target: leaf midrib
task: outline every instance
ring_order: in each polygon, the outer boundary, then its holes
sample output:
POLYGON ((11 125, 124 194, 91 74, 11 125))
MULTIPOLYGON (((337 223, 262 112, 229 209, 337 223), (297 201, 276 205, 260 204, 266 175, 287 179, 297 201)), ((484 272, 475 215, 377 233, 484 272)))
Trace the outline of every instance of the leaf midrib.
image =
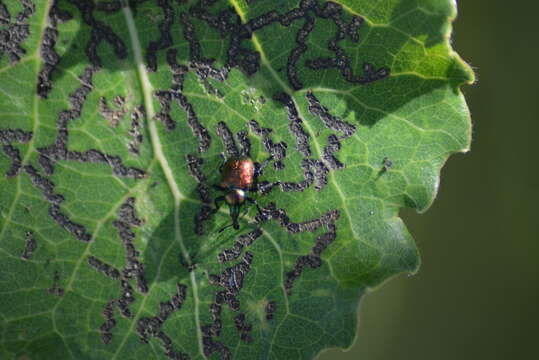
MULTIPOLYGON (((155 158, 159 164, 165 176, 168 185, 174 198, 174 216, 175 240, 180 246, 183 255, 187 263, 191 265, 192 261, 186 248, 181 234, 179 220, 179 210, 181 201, 188 199, 181 192, 174 178, 172 171, 164 154, 155 121, 155 111, 152 98, 153 94, 153 87, 149 79, 147 71, 142 56, 142 52, 141 45, 135 25, 132 11, 129 6, 124 6, 123 11, 127 25, 130 39, 133 51, 133 55, 141 90, 143 94, 146 113, 147 124, 150 135, 150 139, 155 158)), ((194 313, 199 352, 204 359, 206 358, 204 354, 202 342, 202 336, 200 326, 199 306, 198 289, 193 271, 190 276, 192 288, 194 304, 194 313)), ((115 359, 123 347, 129 334, 132 333, 135 321, 133 321, 129 329, 125 334, 123 339, 112 359, 115 359)), ((143 299, 134 318, 138 318, 149 295, 148 293, 143 299)), ((161 266, 159 266, 157 276, 158 278, 161 266)), ((166 251, 167 253, 172 245, 172 243, 166 251)), ((152 286, 150 286, 149 292, 151 292, 152 286)))

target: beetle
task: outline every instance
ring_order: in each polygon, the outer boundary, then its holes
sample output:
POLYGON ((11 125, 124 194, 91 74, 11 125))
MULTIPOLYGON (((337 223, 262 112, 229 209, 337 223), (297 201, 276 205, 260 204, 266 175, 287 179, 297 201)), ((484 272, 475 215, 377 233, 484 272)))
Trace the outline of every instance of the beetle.
POLYGON ((213 187, 226 193, 216 198, 214 202, 215 206, 214 213, 218 211, 223 202, 227 203, 229 207, 229 212, 232 220, 232 224, 224 227, 218 232, 222 232, 225 228, 231 226, 238 231, 239 225, 238 220, 241 208, 248 202, 255 205, 260 213, 261 209, 255 199, 249 197, 248 193, 258 191, 258 178, 262 173, 263 170, 272 158, 272 156, 265 160, 261 165, 257 167, 251 158, 244 156, 239 157, 232 157, 227 160, 220 166, 221 182, 213 187))

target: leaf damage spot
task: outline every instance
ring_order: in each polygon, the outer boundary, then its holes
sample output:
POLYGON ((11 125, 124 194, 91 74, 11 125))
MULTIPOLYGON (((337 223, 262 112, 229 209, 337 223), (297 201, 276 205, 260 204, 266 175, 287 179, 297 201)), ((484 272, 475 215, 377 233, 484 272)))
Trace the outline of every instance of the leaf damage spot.
POLYGON ((238 158, 239 154, 233 135, 231 131, 225 123, 221 121, 217 125, 217 131, 216 129, 217 134, 221 139, 225 148, 227 158, 238 158))
POLYGON ((25 244, 25 248, 21 256, 21 259, 26 260, 30 260, 34 251, 36 250, 37 246, 37 242, 34 237, 33 233, 31 231, 27 231, 25 234, 25 239, 26 237, 25 244))
POLYGON ((115 268, 111 265, 103 262, 97 258, 93 256, 89 256, 88 259, 88 264, 96 270, 101 273, 113 279, 119 279, 120 277, 120 271, 115 268))
POLYGON ((390 170, 391 169, 393 165, 393 161, 388 157, 384 157, 382 163, 383 166, 381 170, 382 172, 386 172, 390 170))
POLYGON ((116 326, 116 321, 113 313, 114 307, 118 307, 121 315, 126 318, 132 318, 132 313, 128 306, 135 301, 134 290, 128 280, 135 278, 138 292, 145 294, 149 291, 145 278, 144 271, 144 266, 137 258, 140 254, 135 248, 133 242, 135 235, 130 226, 138 226, 142 225, 143 221, 137 217, 135 210, 135 199, 130 197, 121 205, 118 211, 118 219, 113 221, 112 225, 117 229, 120 238, 125 251, 126 260, 123 269, 119 270, 94 256, 88 257, 88 264, 97 271, 112 279, 119 280, 121 290, 119 298, 109 301, 105 306, 103 313, 106 322, 100 326, 101 336, 103 343, 108 344, 112 341, 112 329, 116 326))
POLYGON ((274 203, 270 203, 267 207, 263 208, 261 212, 255 218, 258 224, 275 219, 281 227, 285 228, 289 233, 294 234, 302 232, 313 232, 321 227, 335 222, 340 217, 340 211, 336 209, 327 212, 318 218, 298 223, 292 222, 284 209, 279 208, 278 209, 274 203))
POLYGON ((50 203, 49 210, 49 214, 56 223, 70 233, 77 239, 84 242, 89 242, 91 239, 91 235, 86 231, 85 227, 70 220, 69 217, 64 214, 60 211, 60 204, 64 201, 64 197, 62 195, 54 193, 54 184, 48 179, 40 175, 32 165, 25 165, 23 168, 29 177, 33 185, 42 191, 44 198, 50 203))
POLYGON ((108 120, 109 124, 113 127, 117 127, 122 117, 127 113, 126 102, 126 98, 120 95, 113 98, 112 104, 116 109, 111 108, 107 103, 106 98, 102 96, 99 100, 99 112, 104 118, 108 120))
POLYGON ((309 144, 309 136, 303 128, 303 121, 300 117, 295 105, 290 95, 283 92, 274 95, 274 100, 279 102, 286 107, 288 115, 289 121, 289 130, 293 135, 296 139, 296 150, 300 153, 305 157, 311 157, 311 150, 309 144))
POLYGON ((234 322, 237 330, 240 336, 240 340, 246 342, 252 342, 252 337, 251 339, 250 333, 252 330, 252 325, 247 323, 246 321, 246 317, 244 313, 239 313, 241 314, 236 315, 234 319, 234 322))
POLYGON ((13 21, 10 21, 10 14, 6 6, 0 3, 0 24, 7 25, 7 27, 0 30, 0 58, 7 53, 10 63, 17 63, 26 52, 21 46, 30 34, 30 28, 28 22, 29 18, 35 13, 35 5, 29 0, 20 0, 23 8, 17 15, 13 21))
POLYGON ((43 64, 38 74, 37 93, 41 99, 45 99, 52 88, 52 74, 60 61, 60 57, 54 48, 58 39, 57 24, 64 22, 72 18, 72 16, 69 12, 62 10, 58 7, 58 0, 54 0, 49 11, 48 17, 49 19, 49 25, 45 28, 41 44, 41 58, 43 64))
POLYGON ((131 127, 128 133, 133 139, 128 143, 128 151, 135 155, 140 155, 140 145, 142 144, 144 137, 142 131, 142 120, 146 115, 145 110, 143 104, 135 107, 133 112, 131 114, 131 127))
POLYGON ((338 44, 348 36, 355 42, 359 41, 358 31, 364 21, 360 16, 353 16, 350 24, 348 26, 342 18, 343 13, 341 5, 330 1, 327 1, 322 8, 315 8, 317 16, 326 19, 331 19, 337 27, 337 31, 335 37, 328 42, 328 49, 336 54, 334 58, 323 58, 311 59, 306 61, 306 66, 314 70, 334 68, 338 69, 344 78, 350 83, 365 84, 371 83, 386 78, 389 74, 389 68, 383 67, 376 69, 371 63, 363 62, 363 76, 354 75, 350 58, 338 44))
POLYGON ((350 137, 355 131, 355 126, 343 121, 337 117, 330 114, 327 108, 322 105, 312 92, 307 92, 307 99, 309 103, 309 111, 314 115, 321 119, 325 126, 333 130, 343 132, 342 136, 338 137, 334 134, 328 135, 328 144, 324 147, 321 160, 310 158, 312 154, 309 144, 310 137, 303 128, 303 121, 300 117, 295 104, 291 96, 283 92, 275 95, 273 99, 284 105, 287 110, 289 121, 289 130, 296 139, 296 148, 304 157, 300 165, 304 172, 305 179, 299 183, 285 182, 280 182, 281 191, 303 191, 312 184, 314 183, 315 190, 320 191, 327 185, 329 170, 336 170, 344 168, 344 164, 339 161, 333 154, 341 149, 341 140, 350 137))
POLYGON ((32 136, 32 132, 26 132, 20 129, 0 129, 0 142, 2 145, 2 149, 6 156, 11 159, 11 164, 10 169, 5 173, 8 178, 18 175, 22 166, 22 162, 19 150, 11 145, 14 142, 27 143, 31 140, 32 136))
POLYGON ((105 319, 105 323, 100 326, 101 336, 102 340, 104 344, 109 344, 112 340, 112 330, 117 324, 116 320, 114 317, 114 308, 116 304, 116 300, 110 300, 105 306, 102 314, 105 319))
POLYGON ((315 22, 310 16, 304 15, 305 22, 302 28, 298 32, 296 36, 297 47, 293 49, 290 53, 288 60, 287 67, 287 73, 288 79, 290 83, 295 90, 302 89, 303 85, 298 76, 297 71, 296 65, 301 56, 307 51, 307 47, 306 42, 307 38, 314 28, 315 22))
POLYGON ((212 213, 211 201, 208 183, 206 177, 201 169, 204 160, 193 155, 189 154, 187 157, 187 164, 191 176, 195 178, 198 184, 197 187, 197 192, 202 203, 201 210, 194 216, 195 232, 198 236, 204 234, 204 227, 203 223, 209 219, 212 213))
POLYGON ((251 143, 248 137, 248 135, 247 131, 244 130, 240 131, 236 134, 239 144, 239 155, 243 157, 247 157, 250 158, 251 147, 251 143))
MULTIPOLYGON (((240 311, 240 302, 237 297, 243 286, 243 282, 245 277, 250 270, 253 257, 252 252, 246 252, 241 262, 227 268, 219 275, 209 275, 209 280, 210 284, 219 286, 225 289, 216 293, 214 302, 210 306, 210 310, 213 320, 212 324, 204 325, 201 328, 203 336, 204 355, 208 357, 215 352, 221 353, 221 359, 231 359, 231 350, 220 342, 213 340, 213 337, 219 337, 222 328, 221 313, 222 304, 227 304, 232 311, 240 311)), ((241 325, 240 338, 245 341, 249 338, 247 333, 251 330, 244 321, 245 316, 239 325, 241 325)), ((237 328, 239 323, 236 323, 237 328)))
POLYGON ((354 134, 356 130, 355 126, 346 122, 335 116, 330 114, 329 110, 324 106, 320 102, 316 96, 314 95, 312 91, 308 91, 306 95, 309 104, 308 107, 309 111, 320 119, 326 127, 332 130, 339 131, 343 133, 341 139, 345 139, 348 138, 354 134))
POLYGON ((121 59, 125 59, 127 56, 127 47, 119 36, 113 31, 111 27, 104 23, 95 19, 93 12, 95 10, 96 6, 93 1, 80 0, 68 0, 78 8, 82 16, 83 21, 91 28, 91 36, 89 41, 85 50, 87 56, 91 64, 96 68, 100 68, 102 65, 101 59, 97 52, 97 48, 102 41, 107 42, 113 49, 116 56, 121 59))
POLYGON ((149 338, 153 337, 158 338, 161 342, 167 357, 174 360, 185 360, 190 359, 188 355, 182 352, 176 352, 173 348, 171 339, 161 328, 164 323, 173 313, 181 308, 185 300, 187 288, 184 284, 176 283, 177 291, 170 300, 160 303, 160 307, 158 315, 151 317, 143 317, 138 320, 136 330, 140 338, 143 343, 149 343, 149 338))
POLYGON ((51 175, 54 171, 53 161, 63 160, 85 162, 101 163, 109 165, 115 175, 123 177, 130 177, 135 179, 139 179, 147 176, 143 170, 133 167, 126 167, 119 156, 111 155, 107 154, 95 149, 87 150, 83 152, 73 151, 67 149, 69 135, 68 128, 69 123, 81 116, 82 108, 85 101, 92 88, 92 78, 97 69, 95 66, 90 66, 85 69, 84 73, 80 78, 81 86, 74 91, 69 97, 71 109, 60 111, 56 124, 58 133, 54 144, 41 148, 37 149, 40 154, 39 159, 40 164, 48 175, 51 175))
POLYGON ((256 111, 260 111, 262 107, 266 104, 266 99, 263 95, 257 96, 256 95, 256 89, 252 87, 247 88, 249 89, 245 89, 240 92, 242 104, 249 105, 254 107, 256 111))
POLYGON ((161 104, 161 110, 155 117, 162 121, 168 130, 172 130, 176 127, 176 123, 170 118, 170 102, 174 99, 184 110, 187 114, 187 121, 193 133, 199 139, 199 152, 205 152, 210 146, 211 142, 211 138, 206 128, 200 122, 196 114, 192 105, 183 93, 183 84, 185 75, 188 71, 187 67, 183 65, 179 65, 176 60, 177 49, 171 49, 167 51, 167 61, 173 74, 173 82, 171 88, 168 90, 155 91, 155 95, 158 97, 161 104))
POLYGON ((335 222, 340 216, 340 211, 336 209, 330 211, 315 219, 299 223, 291 222, 285 210, 276 208, 275 203, 270 203, 267 207, 262 209, 262 212, 257 215, 256 220, 259 224, 274 219, 276 219, 280 226, 285 228, 289 233, 294 234, 302 232, 314 232, 319 228, 325 226, 329 229, 327 232, 317 237, 316 241, 309 255, 301 256, 297 259, 293 269, 285 274, 286 278, 284 286, 288 295, 291 295, 291 293, 294 281, 301 275, 305 266, 309 266, 312 268, 320 267, 322 263, 321 254, 336 238, 336 229, 335 222))
POLYGON ((327 226, 329 231, 317 237, 316 242, 311 251, 310 254, 298 257, 292 270, 286 273, 286 278, 284 286, 288 296, 292 295, 292 288, 295 280, 300 277, 305 267, 308 266, 313 269, 320 267, 322 264, 321 254, 336 238, 336 227, 334 223, 329 223, 327 226))
POLYGON ((171 5, 169 0, 157 0, 157 6, 161 7, 164 16, 162 21, 159 25, 160 38, 156 41, 151 41, 146 52, 147 67, 149 71, 154 72, 157 70, 157 51, 163 49, 170 47, 172 45, 172 41, 171 28, 174 22, 174 11, 171 5))
POLYGON ((64 293, 65 292, 63 288, 59 287, 60 275, 58 271, 55 271, 54 274, 53 281, 53 285, 52 287, 47 289, 47 292, 51 294, 59 297, 63 297, 64 293))
POLYGON ((237 240, 234 244, 232 248, 223 250, 222 252, 218 254, 218 259, 220 263, 222 263, 236 259, 240 256, 243 249, 250 246, 255 240, 263 234, 261 230, 258 228, 248 233, 240 235, 237 240))
POLYGON ((322 156, 323 160, 331 170, 336 170, 343 169, 345 166, 333 154, 341 149, 341 140, 348 138, 354 134, 356 130, 355 126, 344 121, 337 117, 330 114, 328 109, 324 107, 310 90, 306 95, 309 104, 308 108, 311 113, 319 118, 328 129, 342 132, 342 136, 338 137, 334 134, 329 135, 327 140, 328 142, 324 149, 322 156))
POLYGON ((271 320, 274 318, 274 314, 277 309, 277 303, 274 301, 270 301, 265 305, 266 320, 270 321, 271 320))
POLYGON ((262 138, 262 143, 266 151, 270 154, 274 161, 273 165, 275 170, 280 170, 284 169, 285 165, 282 161, 286 156, 286 151, 288 147, 286 143, 282 141, 278 143, 274 143, 270 136, 270 135, 273 130, 270 128, 265 128, 261 127, 257 121, 253 119, 249 121, 249 127, 254 134, 262 138))
POLYGON ((136 226, 142 225, 143 221, 136 216, 134 204, 135 204, 135 198, 129 197, 124 204, 122 204, 118 213, 118 220, 113 221, 112 225, 117 228, 119 236, 121 239, 125 250, 126 258, 126 265, 123 270, 123 274, 126 279, 136 278, 138 291, 144 294, 148 292, 148 287, 144 275, 144 266, 137 258, 140 254, 135 248, 133 242, 135 235, 131 228, 131 225, 136 226))

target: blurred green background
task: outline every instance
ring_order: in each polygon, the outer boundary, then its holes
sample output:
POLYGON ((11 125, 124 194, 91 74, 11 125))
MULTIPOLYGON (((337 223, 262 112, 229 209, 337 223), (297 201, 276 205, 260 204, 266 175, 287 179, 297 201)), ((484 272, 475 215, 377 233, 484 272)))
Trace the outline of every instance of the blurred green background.
POLYGON ((407 209, 402 214, 422 253, 422 268, 414 277, 402 276, 392 279, 367 296, 361 305, 358 339, 350 351, 330 350, 320 355, 319 360, 363 360, 527 359, 538 358, 537 338, 539 334, 539 218, 536 210, 539 203, 539 90, 539 32, 537 22, 539 1, 463 0, 458 2, 459 16, 454 26, 453 47, 476 71, 477 84, 463 88, 472 116, 474 131, 471 153, 452 156, 443 170, 438 198, 426 214, 419 215, 407 209))

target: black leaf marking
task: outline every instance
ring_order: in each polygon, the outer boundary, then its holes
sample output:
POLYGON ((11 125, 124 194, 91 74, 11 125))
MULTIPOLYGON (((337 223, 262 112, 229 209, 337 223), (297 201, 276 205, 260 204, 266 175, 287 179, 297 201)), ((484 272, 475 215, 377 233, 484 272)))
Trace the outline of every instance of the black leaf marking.
POLYGON ((108 120, 109 124, 113 127, 117 127, 122 117, 127 113, 126 102, 125 97, 119 95, 114 98, 112 102, 114 108, 108 105, 105 97, 100 97, 99 102, 99 112, 104 118, 108 120))
MULTIPOLYGON (((214 302, 210 306, 210 310, 213 320, 212 324, 204 325, 201 328, 203 339, 204 355, 209 357, 215 352, 221 353, 221 359, 231 359, 231 350, 220 342, 212 340, 214 336, 219 336, 222 327, 221 314, 222 305, 226 303, 232 311, 240 311, 240 301, 236 298, 243 286, 243 282, 245 277, 250 270, 253 257, 252 252, 246 252, 242 261, 226 269, 219 275, 209 275, 209 283, 225 289, 216 293, 214 302)), ((241 320, 241 325, 240 338, 247 341, 249 331, 248 326, 241 320)))
POLYGON ((135 155, 140 155, 140 146, 144 139, 142 131, 142 119, 146 116, 143 104, 139 106, 135 107, 133 112, 131 114, 131 128, 128 133, 133 138, 128 144, 128 151, 135 155))
POLYGON ((48 179, 40 175, 32 165, 25 165, 23 168, 30 178, 33 185, 42 191, 44 198, 50 203, 49 210, 49 214, 57 224, 62 227, 80 241, 87 242, 91 241, 91 235, 86 231, 85 227, 72 221, 64 214, 60 210, 60 204, 64 201, 64 197, 62 195, 54 193, 54 184, 48 179))
POLYGON ((12 22, 10 19, 10 15, 8 9, 2 4, 0 4, 0 24, 8 25, 6 28, 0 29, 0 58, 7 53, 10 63, 17 63, 26 52, 20 45, 26 40, 30 33, 30 29, 28 23, 29 18, 35 13, 35 5, 29 0, 20 0, 23 8, 12 22))
POLYGON ((49 293, 62 298, 65 292, 63 288, 59 287, 58 282, 59 284, 60 279, 60 275, 58 271, 55 271, 54 274, 53 281, 53 285, 52 287, 47 289, 47 293, 48 291, 49 293))
POLYGON ((2 149, 4 151, 5 155, 11 159, 11 165, 10 169, 6 172, 6 175, 9 179, 9 177, 13 177, 19 174, 21 167, 22 163, 19 150, 14 147, 11 145, 4 145, 3 144, 2 149))
POLYGON ((112 225, 117 229, 125 251, 126 258, 124 267, 120 270, 93 256, 88 257, 88 264, 97 271, 111 278, 119 281, 121 289, 119 299, 113 299, 106 304, 103 313, 105 321, 100 327, 101 337, 104 344, 109 344, 112 340, 112 330, 115 326, 117 322, 114 317, 114 308, 117 307, 121 315, 126 318, 132 318, 132 314, 130 310, 129 305, 135 301, 135 292, 128 280, 135 278, 138 292, 145 294, 149 291, 145 278, 144 271, 144 266, 138 259, 139 253, 135 248, 133 242, 135 235, 130 226, 138 226, 142 225, 143 221, 137 217, 134 206, 135 202, 135 198, 128 198, 120 207, 118 211, 118 219, 113 221, 112 225))
POLYGON ((262 137, 262 141, 264 148, 272 157, 274 161, 274 165, 273 165, 276 170, 280 170, 284 169, 284 163, 280 160, 283 160, 286 156, 287 144, 284 142, 274 143, 270 136, 269 136, 273 130, 270 128, 263 128, 254 120, 249 120, 249 126, 252 132, 257 136, 262 137))
POLYGON ((274 203, 269 203, 271 204, 260 210, 262 210, 255 218, 258 223, 262 223, 271 220, 276 220, 280 226, 286 229, 289 233, 294 234, 302 232, 314 232, 319 228, 334 223, 339 218, 340 214, 339 210, 336 209, 329 211, 318 218, 298 223, 292 222, 286 213, 286 210, 276 207, 274 203))
POLYGON ((237 137, 240 147, 239 151, 239 155, 243 157, 250 157, 251 145, 251 143, 248 137, 248 135, 247 131, 242 130, 237 133, 237 137))
POLYGON ((246 317, 244 313, 239 313, 234 319, 235 325, 238 332, 240 336, 240 340, 244 341, 245 342, 252 342, 252 337, 251 339, 250 333, 252 330, 252 325, 247 323, 246 321, 246 317))
POLYGON ((239 154, 237 147, 235 143, 233 135, 231 131, 228 127, 225 122, 219 122, 217 125, 217 134, 221 139, 225 148, 226 152, 227 158, 232 158, 230 157, 238 158, 239 154))
POLYGON ((120 271, 115 268, 111 265, 103 262, 97 258, 93 256, 89 256, 88 259, 88 264, 96 270, 113 279, 119 279, 120 277, 120 271))
POLYGON ((265 308, 266 316, 266 320, 272 320, 274 316, 274 314, 277 308, 277 305, 275 301, 269 301, 266 306, 265 308))
POLYGON ((95 149, 92 149, 82 152, 68 150, 67 146, 69 137, 68 126, 70 122, 80 117, 83 105, 93 86, 92 81, 93 74, 98 70, 95 66, 90 66, 85 69, 84 73, 80 78, 81 86, 72 93, 69 98, 71 106, 71 110, 64 110, 59 113, 56 125, 58 130, 58 133, 54 144, 37 150, 40 154, 39 159, 40 164, 48 175, 54 172, 53 161, 63 160, 85 162, 101 163, 109 165, 115 175, 123 177, 130 177, 135 179, 139 179, 145 177, 145 172, 140 169, 123 165, 121 157, 107 154, 95 149))
POLYGON ((0 142, 2 145, 2 149, 6 156, 11 159, 11 164, 10 168, 6 173, 6 177, 13 177, 19 174, 20 170, 22 166, 22 162, 19 150, 10 144, 14 142, 27 143, 31 140, 32 136, 32 132, 26 132, 20 129, 0 129, 0 142))
POLYGON ((309 136, 302 127, 303 121, 299 116, 298 112, 294 103, 292 99, 289 94, 283 93, 277 93, 273 98, 283 104, 287 109, 289 121, 289 131, 295 136, 296 140, 296 147, 297 151, 301 153, 305 157, 311 157, 311 150, 309 146, 309 136))
POLYGON ((186 286, 179 283, 176 283, 177 291, 170 300, 160 303, 159 313, 153 317, 143 317, 138 320, 136 330, 142 342, 147 343, 151 337, 158 338, 161 342, 165 352, 165 354, 169 359, 180 360, 186 360, 190 357, 185 353, 173 351, 172 342, 170 338, 161 328, 164 323, 170 316, 174 312, 180 309, 185 301, 187 288, 186 286))
POLYGON ((52 88, 52 74, 55 70, 60 60, 59 56, 56 52, 54 48, 58 38, 57 24, 68 20, 72 18, 72 16, 69 12, 59 9, 58 4, 58 0, 54 0, 48 15, 50 25, 46 27, 43 36, 41 46, 41 55, 43 64, 38 75, 37 92, 39 97, 43 99, 47 98, 48 94, 52 88))
POLYGON ((36 249, 37 247, 37 243, 34 237, 32 232, 28 231, 25 234, 26 241, 25 242, 25 248, 21 256, 21 258, 25 260, 29 260, 36 249))
POLYGON ((307 50, 306 40, 314 28, 315 22, 311 17, 305 15, 305 23, 302 28, 298 32, 296 36, 297 47, 292 50, 289 56, 287 64, 287 73, 288 79, 290 83, 295 90, 302 89, 303 85, 299 79, 297 74, 297 70, 296 65, 299 59, 307 50))
POLYGON ((11 165, 8 171, 6 171, 7 178, 17 176, 20 172, 22 166, 22 162, 20 153, 18 149, 10 144, 14 142, 19 142, 24 144, 29 142, 32 138, 32 133, 19 129, 0 129, 0 144, 2 144, 2 149, 5 155, 11 159, 11 165))
POLYGON ((187 163, 190 174, 195 178, 198 183, 197 187, 197 191, 202 203, 201 210, 194 217, 195 229, 196 235, 202 235, 204 231, 203 223, 210 218, 212 211, 209 187, 206 177, 201 169, 204 160, 193 155, 187 155, 187 163))
POLYGON ((157 6, 161 7, 164 15, 163 21, 159 25, 160 36, 159 40, 150 42, 149 46, 146 52, 147 67, 149 71, 153 72, 157 70, 157 58, 156 51, 167 48, 172 45, 172 41, 171 28, 174 22, 174 12, 169 0, 157 0, 157 6))
POLYGON ((259 237, 262 235, 262 231, 258 228, 253 231, 249 232, 250 233, 240 235, 237 240, 232 247, 233 248, 223 250, 218 256, 218 260, 222 263, 236 259, 241 255, 243 248, 248 247, 259 237))
POLYGON ((93 12, 96 6, 93 1, 79 0, 68 0, 78 8, 85 23, 91 27, 91 38, 85 50, 90 63, 94 66, 99 68, 102 64, 101 59, 97 52, 98 45, 103 41, 108 42, 114 50, 115 53, 118 58, 123 59, 127 57, 127 50, 126 46, 122 40, 112 29, 112 28, 102 22, 95 19, 93 12))
POLYGON ((285 274, 286 278, 284 286, 288 296, 292 295, 292 289, 294 281, 300 277, 305 267, 308 266, 314 269, 320 267, 322 264, 321 253, 336 239, 336 228, 335 224, 331 223, 327 225, 329 231, 319 236, 318 236, 315 244, 312 249, 310 254, 298 257, 294 266, 293 269, 285 274))
POLYGON ((364 20, 358 16, 353 16, 350 25, 345 24, 342 18, 343 13, 341 5, 330 1, 324 4, 322 8, 314 8, 317 16, 327 19, 331 19, 337 27, 336 37, 328 42, 328 49, 336 54, 334 58, 318 58, 305 61, 306 66, 314 70, 333 68, 337 68, 348 82, 362 84, 367 84, 384 78, 389 76, 389 69, 385 67, 375 69, 373 65, 365 62, 363 65, 363 76, 354 75, 352 69, 350 57, 345 52, 338 44, 348 36, 355 42, 359 41, 358 31, 364 20))
POLYGON ((110 300, 105 306, 102 314, 105 319, 105 323, 100 326, 101 336, 102 340, 104 344, 109 344, 112 340, 112 329, 116 326, 117 322, 114 316, 114 308, 116 304, 116 300, 110 300))
POLYGON ((118 219, 112 223, 117 229, 125 250, 126 256, 126 265, 122 271, 123 274, 126 279, 135 278, 137 282, 137 287, 140 293, 147 293, 148 289, 144 275, 144 266, 137 258, 140 254, 135 248, 133 242, 135 235, 131 228, 131 225, 140 226, 143 222, 136 215, 134 206, 135 200, 133 197, 127 199, 125 203, 121 205, 118 215, 118 219))
POLYGON ((344 121, 337 117, 330 114, 328 109, 324 107, 312 92, 313 91, 307 91, 306 97, 309 103, 308 109, 311 113, 319 118, 323 123, 326 127, 332 130, 343 132, 342 139, 346 139, 354 134, 356 130, 355 126, 344 121))
POLYGON ((161 103, 161 110, 155 117, 162 121, 168 130, 173 130, 176 125, 170 117, 170 103, 173 98, 186 112, 188 124, 192 131, 199 141, 199 151, 203 152, 207 150, 211 143, 211 138, 206 128, 200 122, 194 110, 192 105, 188 100, 186 96, 182 93, 184 77, 188 70, 187 66, 179 65, 176 60, 176 49, 170 49, 167 53, 167 61, 173 73, 173 83, 170 90, 157 91, 155 94, 159 99, 161 103))

